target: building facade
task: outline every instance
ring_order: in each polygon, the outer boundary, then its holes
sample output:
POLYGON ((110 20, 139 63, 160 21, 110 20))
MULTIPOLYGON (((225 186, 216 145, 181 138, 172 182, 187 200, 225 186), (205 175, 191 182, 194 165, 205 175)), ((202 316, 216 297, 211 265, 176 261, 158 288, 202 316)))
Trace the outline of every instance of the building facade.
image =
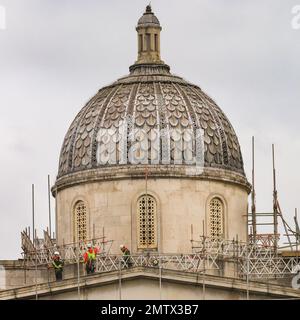
POLYGON ((160 34, 162 27, 149 5, 136 26, 138 52, 136 61, 129 69, 128 75, 99 90, 79 112, 71 124, 63 142, 59 160, 58 174, 52 193, 56 201, 56 245, 46 231, 44 242, 32 243, 27 231, 22 235, 24 258, 16 261, 0 261, 0 299, 240 299, 299 298, 299 290, 291 288, 293 270, 298 266, 298 257, 280 254, 272 247, 256 246, 248 243, 248 195, 251 189, 244 172, 242 156, 237 136, 227 117, 214 101, 197 86, 170 72, 170 67, 160 58, 160 34), (88 242, 98 245, 103 236, 112 245, 106 252, 104 245, 96 260, 96 274, 86 275, 81 258, 88 242), (47 267, 53 253, 58 250, 65 261, 64 278, 61 282, 54 281, 54 273, 47 267), (125 265, 120 250, 121 244, 129 248, 131 253, 131 266, 125 265), (280 280, 277 275, 286 276, 280 280))

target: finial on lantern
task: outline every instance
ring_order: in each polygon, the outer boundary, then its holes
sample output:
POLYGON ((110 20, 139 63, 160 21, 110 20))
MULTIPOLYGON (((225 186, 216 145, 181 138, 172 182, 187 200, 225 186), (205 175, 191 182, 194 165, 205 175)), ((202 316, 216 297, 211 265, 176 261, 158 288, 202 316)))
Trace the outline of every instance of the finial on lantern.
POLYGON ((150 1, 149 5, 146 6, 146 13, 152 13, 151 3, 150 1))
POLYGON ((161 27, 158 19, 152 11, 151 2, 146 7, 146 9, 142 16, 138 21, 136 29, 138 33, 138 58, 135 64, 164 64, 160 57, 160 35, 161 27))

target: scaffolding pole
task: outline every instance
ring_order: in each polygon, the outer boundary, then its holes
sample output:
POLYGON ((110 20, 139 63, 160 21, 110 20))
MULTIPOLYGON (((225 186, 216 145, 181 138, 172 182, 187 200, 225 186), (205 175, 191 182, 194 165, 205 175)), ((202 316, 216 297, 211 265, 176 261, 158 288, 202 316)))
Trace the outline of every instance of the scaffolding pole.
POLYGON ((35 200, 34 196, 35 198, 34 191, 35 191, 34 188, 34 184, 32 184, 32 234, 33 244, 35 247, 35 233, 34 235, 35 231, 35 200))
POLYGON ((38 300, 37 283, 37 249, 35 246, 35 300, 38 300))
POLYGON ((255 145, 254 136, 252 136, 252 187, 251 198, 252 202, 251 204, 252 222, 253 241, 253 243, 256 243, 256 236, 257 232, 256 225, 256 209, 255 196, 256 198, 255 189, 255 145))
POLYGON ((79 243, 78 241, 77 254, 77 286, 78 296, 78 300, 80 300, 80 250, 79 243))
POLYGON ((48 210, 49 218, 48 216, 49 220, 49 233, 51 239, 52 228, 51 227, 51 200, 50 191, 51 193, 50 186, 50 176, 48 173, 48 210))
POLYGON ((247 253, 247 258, 246 256, 247 262, 247 266, 246 281, 246 288, 247 296, 247 300, 249 300, 249 270, 250 272, 249 267, 250 267, 249 264, 250 261, 249 260, 250 256, 249 258, 249 253, 247 253))
POLYGON ((274 227, 273 231, 274 235, 274 249, 275 253, 277 253, 278 247, 277 234, 278 236, 278 199, 276 182, 276 178, 275 159, 275 155, 274 144, 272 144, 272 154, 273 174, 273 210, 274 214, 273 219, 274 227))
POLYGON ((297 208, 295 208, 295 214, 294 219, 295 223, 296 235, 295 234, 296 242, 296 250, 297 264, 299 264, 299 256, 298 251, 299 235, 299 231, 300 233, 297 217, 297 208))
POLYGON ((159 257, 159 299, 162 300, 162 270, 161 257, 159 257))
POLYGON ((122 289, 121 274, 121 270, 122 266, 121 261, 121 257, 119 260, 119 300, 122 300, 122 289))

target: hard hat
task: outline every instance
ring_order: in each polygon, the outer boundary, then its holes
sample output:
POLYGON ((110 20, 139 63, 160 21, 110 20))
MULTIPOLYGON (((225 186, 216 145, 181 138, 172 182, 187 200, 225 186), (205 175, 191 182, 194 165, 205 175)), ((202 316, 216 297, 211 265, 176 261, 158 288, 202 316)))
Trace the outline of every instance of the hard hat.
POLYGON ((91 248, 92 246, 91 242, 90 244, 89 242, 87 245, 88 248, 91 248))
POLYGON ((120 245, 120 249, 124 248, 125 247, 122 243, 122 245, 120 245))
POLYGON ((60 252, 56 251, 55 250, 54 255, 59 255, 59 253, 60 252))

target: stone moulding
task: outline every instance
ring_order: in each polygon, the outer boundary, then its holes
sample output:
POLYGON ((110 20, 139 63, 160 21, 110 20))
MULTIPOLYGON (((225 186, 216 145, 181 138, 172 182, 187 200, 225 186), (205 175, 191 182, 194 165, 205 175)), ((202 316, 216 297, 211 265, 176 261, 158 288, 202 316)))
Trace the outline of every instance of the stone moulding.
POLYGON ((249 194, 251 190, 251 185, 247 180, 244 175, 227 170, 216 168, 205 168, 201 173, 197 172, 197 167, 193 167, 186 165, 151 165, 147 166, 143 165, 125 165, 123 166, 117 165, 102 167, 95 169, 80 171, 73 173, 67 174, 57 179, 56 183, 52 188, 52 193, 55 197, 56 192, 77 185, 96 182, 130 179, 145 179, 145 172, 148 171, 148 179, 158 178, 177 179, 177 178, 184 179, 203 180, 223 182, 237 185, 245 189, 249 194))
MULTIPOLYGON (((35 299, 37 292, 39 297, 50 298, 55 297, 55 294, 60 294, 74 291, 76 296, 78 288, 78 282, 77 277, 60 282, 54 282, 40 283, 36 285, 29 285, 14 289, 4 290, 0 292, 0 300, 21 299, 35 299)), ((299 299, 299 290, 293 289, 279 284, 254 281, 249 281, 248 285, 250 296, 255 295, 261 295, 267 298, 275 298, 279 299, 286 298, 299 299)), ((238 292, 246 298, 247 286, 246 280, 205 274, 205 280, 207 291, 211 288, 225 290, 229 292, 238 292)), ((107 273, 84 276, 82 276, 79 284, 82 291, 99 287, 102 291, 106 285, 118 283, 120 280, 118 271, 105 272, 107 273)), ((193 286, 197 286, 201 289, 203 277, 198 274, 188 273, 183 271, 165 270, 160 277, 165 282, 163 283, 186 284, 193 286)), ((144 267, 136 267, 132 269, 122 271, 122 280, 124 284, 128 281, 137 279, 158 281, 160 276, 157 269, 144 267)))

